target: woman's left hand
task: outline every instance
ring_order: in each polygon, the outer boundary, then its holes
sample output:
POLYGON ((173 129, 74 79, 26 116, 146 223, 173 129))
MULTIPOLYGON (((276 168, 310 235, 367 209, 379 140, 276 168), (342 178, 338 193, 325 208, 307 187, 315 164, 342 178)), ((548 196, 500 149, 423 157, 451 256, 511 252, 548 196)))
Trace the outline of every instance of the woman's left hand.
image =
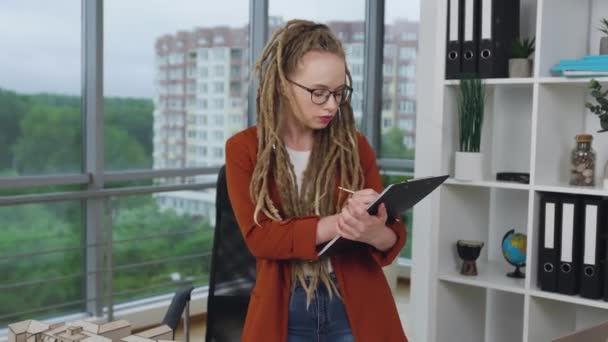
POLYGON ((375 246, 378 241, 385 232, 386 228, 387 212, 384 204, 380 204, 377 215, 371 215, 366 211, 367 206, 354 198, 350 198, 340 213, 337 222, 337 231, 340 236, 347 239, 366 243, 375 246))

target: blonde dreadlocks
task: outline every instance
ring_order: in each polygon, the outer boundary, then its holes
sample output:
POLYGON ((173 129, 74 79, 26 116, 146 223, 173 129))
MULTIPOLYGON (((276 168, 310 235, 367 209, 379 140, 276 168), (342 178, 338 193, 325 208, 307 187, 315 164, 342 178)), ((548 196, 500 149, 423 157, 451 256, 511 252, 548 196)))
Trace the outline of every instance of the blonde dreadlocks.
MULTIPOLYGON (((300 190, 298 192, 294 170, 279 133, 285 119, 281 109, 287 106, 298 116, 302 113, 290 91, 282 91, 288 83, 287 75, 294 71, 302 58, 308 51, 324 51, 345 58, 343 46, 326 25, 303 20, 291 20, 282 28, 275 32, 266 46, 255 68, 259 81, 259 87, 256 98, 258 151, 256 164, 250 186, 250 195, 255 204, 254 219, 257 224, 260 212, 272 220, 279 221, 287 217, 299 217, 310 215, 328 216, 339 212, 345 197, 341 192, 338 199, 334 204, 333 191, 338 185, 350 189, 361 189, 363 185, 363 174, 358 154, 355 122, 350 100, 340 105, 338 115, 326 128, 314 131, 314 145, 303 178, 300 190), (282 212, 281 214, 269 196, 269 182, 272 176, 280 190, 282 212), (340 184, 334 183, 338 175, 340 184)), ((327 266, 327 258, 313 263, 302 261, 292 261, 292 284, 299 280, 307 294, 307 301, 309 304, 320 279, 325 284, 331 295, 338 292, 330 278, 327 266), (305 275, 312 275, 309 286, 305 281, 305 275)), ((348 67, 346 73, 349 85, 353 83, 348 67)))

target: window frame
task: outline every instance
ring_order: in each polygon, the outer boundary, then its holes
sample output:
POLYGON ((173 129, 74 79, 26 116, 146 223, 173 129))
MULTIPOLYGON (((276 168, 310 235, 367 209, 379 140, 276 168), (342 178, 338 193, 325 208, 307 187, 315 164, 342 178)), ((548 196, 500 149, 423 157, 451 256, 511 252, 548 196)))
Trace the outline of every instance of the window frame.
MULTIPOLYGON (((19 189, 37 186, 52 186, 79 185, 83 190, 71 192, 32 194, 0 197, 0 205, 11 205, 73 200, 82 200, 85 208, 84 230, 87 246, 98 246, 105 233, 101 223, 110 197, 184 190, 201 190, 215 187, 215 182, 169 185, 156 184, 144 187, 105 188, 105 183, 171 177, 184 177, 208 174, 217 174, 220 168, 198 167, 108 171, 104 170, 103 149, 104 145, 103 70, 104 65, 103 46, 103 0, 81 0, 82 12, 81 31, 83 56, 82 79, 83 99, 82 116, 84 120, 83 129, 84 157, 82 173, 32 176, 0 177, 0 189, 19 189)), ((382 100, 384 39, 370 39, 370 37, 384 37, 384 0, 366 0, 365 20, 362 73, 366 81, 362 86, 363 132, 376 152, 380 150, 381 116, 382 100), (364 113, 376 113, 371 116, 364 113)), ((82 311, 112 319, 115 307, 110 303, 103 303, 106 281, 103 271, 103 249, 95 247, 88 247, 84 269, 87 273, 85 297, 98 299, 89 301, 82 311)), ((249 39, 247 49, 243 52, 248 59, 250 66, 254 64, 268 38, 268 0, 249 0, 249 39)), ((249 82, 247 114, 247 126, 255 124, 255 95, 257 91, 257 78, 249 82)), ((392 168, 413 169, 414 160, 397 160, 378 158, 378 164, 381 169, 392 168)), ((217 52, 207 48, 198 50, 197 58, 206 61, 215 60, 217 52)), ((163 64, 173 64, 173 57, 155 61, 163 64)), ((195 72, 211 74, 211 70, 206 67, 195 72)), ((206 107, 215 107, 205 97, 206 107)), ((160 296, 157 302, 167 301, 165 297, 160 296)), ((206 290, 202 288, 197 290, 202 296, 206 290)), ((224 49, 221 54, 231 53, 224 49)), ((224 75, 231 72, 224 70, 224 75)))

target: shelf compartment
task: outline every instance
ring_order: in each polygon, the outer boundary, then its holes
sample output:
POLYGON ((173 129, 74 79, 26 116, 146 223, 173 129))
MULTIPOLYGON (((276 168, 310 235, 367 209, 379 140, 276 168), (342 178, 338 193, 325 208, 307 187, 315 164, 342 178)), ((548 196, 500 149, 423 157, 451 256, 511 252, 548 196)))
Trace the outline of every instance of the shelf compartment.
POLYGON ((608 3, 604 0, 589 0, 585 1, 575 0, 562 0, 557 4, 553 1, 542 1, 540 35, 541 39, 537 39, 537 49, 540 53, 539 77, 551 77, 550 69, 562 59, 577 59, 590 54, 598 54, 601 34, 597 29, 603 13, 608 12, 608 3), (565 24, 565 20, 572 23, 578 23, 575 25, 565 24))
POLYGON ((524 296, 519 294, 510 293, 501 291, 488 290, 486 301, 486 342, 506 342, 519 341, 523 340, 524 306, 524 296))
POLYGON ((448 282, 471 286, 502 291, 512 293, 525 294, 524 280, 507 277, 506 273, 510 272, 514 269, 504 261, 477 261, 478 276, 466 276, 459 273, 459 268, 445 267, 439 273, 438 278, 443 281, 448 282))
POLYGON ((437 341, 476 341, 499 342, 521 341, 523 337, 524 295, 520 294, 488 289, 449 282, 438 282, 438 300, 443 304, 437 312, 438 332, 437 341))
MULTIPOLYGON (((596 185, 600 185, 603 174, 603 169, 608 153, 608 134, 596 132, 600 129, 599 119, 584 106, 585 102, 590 100, 587 89, 577 84, 563 84, 559 85, 539 85, 538 115, 537 122, 534 185, 563 187, 568 183, 570 175, 570 158, 571 152, 575 145, 575 135, 585 133, 593 135, 592 146, 596 152, 596 169, 595 179, 596 185)), ((576 188, 566 188, 560 190, 573 191, 576 188)), ((576 190, 586 191, 584 187, 576 190)))
POLYGON ((439 282, 438 286, 437 301, 441 305, 436 309, 437 317, 436 322, 437 332, 436 341, 456 341, 483 342, 485 338, 485 326, 486 290, 481 288, 467 286, 458 284, 439 282))
MULTIPOLYGON (((486 87, 486 100, 484 118, 481 136, 480 149, 484 155, 483 166, 483 180, 495 180, 497 172, 530 172, 530 147, 532 139, 532 130, 531 125, 533 88, 532 83, 515 87, 486 87)), ((457 102, 459 87, 448 87, 445 89, 443 134, 442 141, 443 145, 442 164, 443 173, 454 174, 455 154, 459 149, 459 128, 457 102)))
POLYGON ((604 308, 585 305, 587 301, 583 300, 575 302, 570 302, 562 298, 571 296, 556 295, 539 291, 532 291, 530 300, 528 334, 528 341, 550 341, 555 338, 569 334, 581 329, 587 328, 608 321, 608 311, 604 308))
POLYGON ((440 191, 439 243, 439 278, 446 281, 518 293, 524 291, 524 280, 515 280, 507 277, 506 273, 515 270, 504 259, 501 246, 503 235, 511 229, 515 229, 517 232, 526 233, 527 229, 529 192, 516 189, 497 189, 481 187, 451 186, 443 186, 440 191), (458 239, 469 240, 479 240, 485 242, 477 261, 479 273, 476 277, 460 276, 459 271, 462 261, 457 253, 456 244, 458 239))

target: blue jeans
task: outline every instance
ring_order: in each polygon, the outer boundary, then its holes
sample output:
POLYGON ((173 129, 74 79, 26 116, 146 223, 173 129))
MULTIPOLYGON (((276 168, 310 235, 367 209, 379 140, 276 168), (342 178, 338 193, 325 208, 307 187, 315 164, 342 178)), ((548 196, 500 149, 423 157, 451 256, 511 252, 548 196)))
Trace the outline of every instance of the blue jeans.
MULTIPOLYGON (((289 306, 288 331, 287 342, 353 342, 354 340, 346 312, 342 300, 333 294, 330 300, 329 293, 324 284, 320 283, 311 301, 310 305, 307 310, 306 301, 306 293, 298 282, 291 295, 289 306)), ((335 276, 332 272, 332 281, 336 282, 335 276)))

